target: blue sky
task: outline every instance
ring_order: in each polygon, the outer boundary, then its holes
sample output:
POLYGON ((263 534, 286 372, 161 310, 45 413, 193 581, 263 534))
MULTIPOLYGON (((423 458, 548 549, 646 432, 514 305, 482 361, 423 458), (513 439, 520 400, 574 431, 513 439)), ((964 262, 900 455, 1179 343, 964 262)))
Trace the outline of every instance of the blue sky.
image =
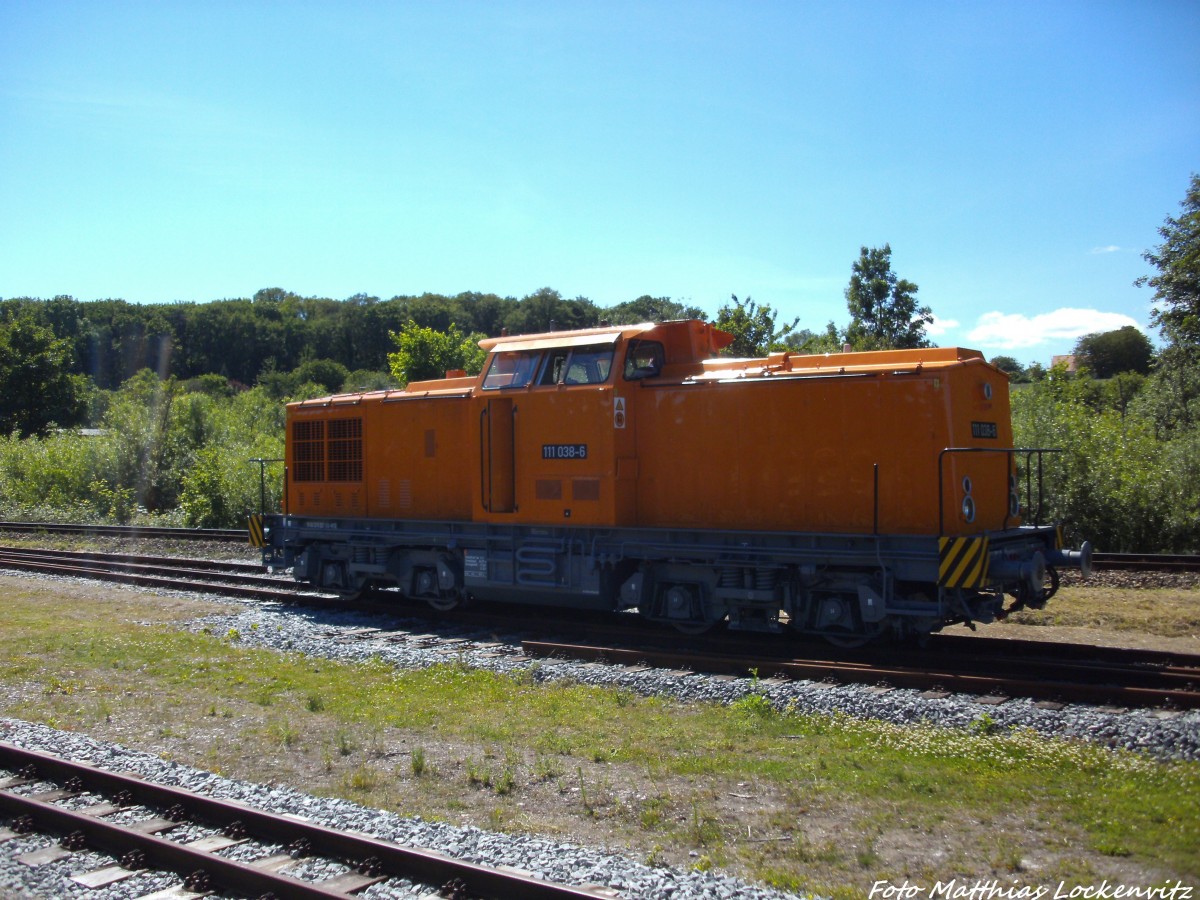
POLYGON ((645 294, 674 297, 713 312, 733 294, 765 303, 815 330, 849 321, 843 293, 861 246, 891 245, 896 274, 915 282, 937 318, 933 339, 1036 362, 1069 350, 1078 335, 1136 324, 1149 332, 1150 290, 1133 287, 1165 216, 1176 215, 1200 153, 1200 2, 1183 2, 523 3, 84 2, 0 0, 0 296, 121 297, 134 302, 210 301, 279 286, 306 296, 394 295, 475 290, 521 297, 545 285, 607 306, 645 294))

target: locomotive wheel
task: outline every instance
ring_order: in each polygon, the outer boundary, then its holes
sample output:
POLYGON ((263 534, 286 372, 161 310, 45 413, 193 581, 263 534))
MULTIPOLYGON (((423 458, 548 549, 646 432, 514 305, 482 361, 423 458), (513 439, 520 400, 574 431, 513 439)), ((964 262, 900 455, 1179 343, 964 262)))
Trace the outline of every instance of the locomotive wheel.
POLYGON ((433 597, 428 597, 422 598, 435 610, 441 612, 448 612, 465 605, 465 596, 460 592, 449 592, 433 597))
POLYGON ((372 589, 372 582, 368 580, 357 587, 353 588, 339 588, 337 592, 339 599, 348 602, 356 602, 363 599, 372 589))
POLYGON ((826 632, 821 634, 821 637, 834 646, 845 649, 852 649, 861 647, 872 641, 873 635, 852 632, 848 631, 843 633, 833 632, 826 632))
POLYGON ((671 621, 672 627, 679 632, 686 635, 692 636, 704 634, 712 630, 717 623, 716 621, 708 621, 700 622, 687 620, 671 621))
POLYGON ((683 619, 675 620, 667 620, 649 615, 639 607, 638 613, 645 621, 650 622, 657 626, 668 625, 681 634, 692 636, 704 634, 712 630, 721 620, 705 621, 687 620, 683 619))
POLYGON ((698 635, 706 633, 725 618, 724 614, 714 619, 706 617, 710 611, 700 599, 694 587, 686 584, 676 584, 668 588, 661 598, 648 609, 639 606, 639 614, 651 621, 662 624, 669 624, 678 632, 687 635, 698 635))

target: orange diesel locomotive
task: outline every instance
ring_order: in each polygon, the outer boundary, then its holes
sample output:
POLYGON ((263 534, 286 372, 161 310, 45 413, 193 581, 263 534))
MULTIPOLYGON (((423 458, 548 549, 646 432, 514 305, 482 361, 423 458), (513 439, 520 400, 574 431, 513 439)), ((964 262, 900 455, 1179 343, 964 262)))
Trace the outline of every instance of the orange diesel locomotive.
POLYGON ((725 621, 734 629, 776 630, 786 627, 844 644, 936 631, 948 623, 990 621, 1002 612, 1006 593, 1019 605, 1041 606, 1054 590, 1056 566, 1090 567, 1090 547, 1064 551, 1059 527, 1037 521, 1041 451, 1013 449, 1007 377, 975 351, 948 348, 806 356, 783 352, 752 361, 717 357, 732 337, 701 321, 678 321, 484 340, 488 357, 481 375, 415 383, 402 390, 332 396, 288 405, 285 513, 266 520, 266 564, 293 567, 294 578, 350 596, 371 587, 390 588, 444 609, 473 598, 639 612, 691 634, 725 621))

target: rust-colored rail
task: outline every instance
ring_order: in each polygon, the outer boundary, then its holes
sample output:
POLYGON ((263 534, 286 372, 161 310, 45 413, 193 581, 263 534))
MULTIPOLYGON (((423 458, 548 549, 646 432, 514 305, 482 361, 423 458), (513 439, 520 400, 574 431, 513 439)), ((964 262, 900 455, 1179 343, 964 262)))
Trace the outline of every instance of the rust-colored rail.
POLYGON ((90 578, 146 587, 225 594, 249 599, 278 600, 312 588, 308 585, 265 575, 260 567, 252 564, 156 557, 142 557, 71 551, 26 550, 21 548, 0 548, 0 567, 23 571, 90 578))
POLYGON ((138 867, 175 872, 201 888, 247 896, 273 895, 280 900, 344 899, 370 885, 391 878, 403 878, 436 888, 453 883, 470 897, 545 900, 592 900, 615 895, 609 890, 550 883, 523 873, 464 862, 432 851, 424 851, 207 796, 78 763, 0 742, 0 766, 16 774, 0 783, 0 809, 7 816, 51 834, 73 836, 67 842, 76 849, 91 849, 136 863, 138 867), (352 870, 324 881, 302 881, 285 873, 293 859, 267 856, 256 862, 239 862, 219 856, 209 843, 183 844, 164 836, 187 821, 223 830, 230 839, 216 844, 227 846, 247 840, 293 847, 292 857, 315 856, 345 861, 352 870), (68 809, 58 803, 85 793, 105 798, 109 802, 95 805, 92 812, 68 809), (144 806, 152 817, 170 809, 168 816, 122 825, 112 813, 144 806), (59 788, 30 794, 21 790, 47 781, 59 788))
MULTIPOLYGON (((1200 708, 1200 667, 1194 663, 1153 667, 1137 664, 1119 665, 1112 663, 1098 665, 1077 660, 1029 659, 1025 654, 989 658, 980 654, 944 657, 934 653, 925 654, 921 664, 897 664, 884 652, 847 659, 788 659, 691 651, 632 649, 596 645, 522 641, 523 652, 532 657, 553 657, 631 665, 647 665, 676 670, 824 681, 950 691, 982 695, 1142 707, 1200 708)), ((995 654, 1001 642, 994 642, 989 649, 995 654)))
POLYGON ((1098 570, 1160 571, 1171 572, 1200 572, 1200 555, 1190 554, 1147 554, 1125 553, 1098 553, 1093 553, 1093 565, 1098 570))
POLYGON ((161 538, 189 541, 239 542, 248 544, 248 532, 244 529, 198 529, 140 526, 124 526, 48 523, 12 522, 0 522, 0 531, 28 533, 47 533, 126 537, 132 539, 161 538))

